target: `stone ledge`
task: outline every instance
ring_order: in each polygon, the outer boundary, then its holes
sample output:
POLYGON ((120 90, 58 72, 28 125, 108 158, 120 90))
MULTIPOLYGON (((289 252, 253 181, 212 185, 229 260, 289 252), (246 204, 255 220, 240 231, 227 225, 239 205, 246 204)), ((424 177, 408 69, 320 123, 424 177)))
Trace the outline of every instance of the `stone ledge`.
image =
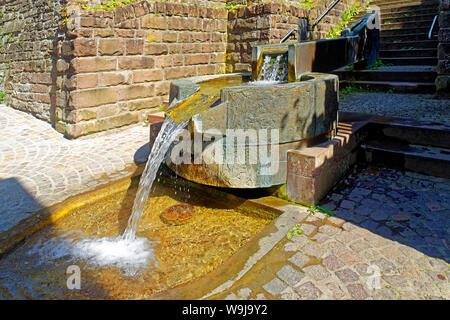
POLYGON ((357 157, 357 148, 365 138, 368 133, 363 129, 371 120, 360 120, 352 122, 340 122, 338 126, 338 133, 332 140, 319 144, 313 147, 291 150, 288 153, 287 184, 286 193, 290 200, 307 205, 316 205, 332 188, 337 183, 343 178, 351 167, 356 163, 357 157))

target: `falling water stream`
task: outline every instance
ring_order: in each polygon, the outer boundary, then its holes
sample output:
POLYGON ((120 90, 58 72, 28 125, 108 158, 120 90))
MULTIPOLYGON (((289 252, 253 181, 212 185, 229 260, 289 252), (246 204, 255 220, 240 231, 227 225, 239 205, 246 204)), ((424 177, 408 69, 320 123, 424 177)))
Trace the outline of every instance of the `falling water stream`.
POLYGON ((187 123, 177 123, 169 117, 167 117, 163 124, 161 129, 155 141, 150 154, 143 173, 141 177, 138 189, 130 217, 128 221, 128 224, 122 236, 126 240, 130 241, 135 239, 136 231, 152 186, 159 168, 166 154, 172 143, 179 135, 187 123))
POLYGON ((260 72, 258 76, 258 80, 252 84, 272 84, 282 82, 287 80, 288 72, 288 65, 285 53, 276 56, 270 55, 266 55, 264 58, 262 67, 260 72))

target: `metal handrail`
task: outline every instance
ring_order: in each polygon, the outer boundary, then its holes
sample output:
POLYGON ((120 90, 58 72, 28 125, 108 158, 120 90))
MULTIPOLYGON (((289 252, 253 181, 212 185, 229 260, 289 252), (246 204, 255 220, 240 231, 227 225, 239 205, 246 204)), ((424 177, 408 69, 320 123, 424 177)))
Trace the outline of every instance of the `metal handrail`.
POLYGON ((295 29, 293 29, 280 40, 280 44, 285 42, 288 38, 297 32, 298 32, 298 30, 294 28, 295 29))
POLYGON ((311 28, 314 28, 329 12, 330 11, 341 1, 339 0, 334 0, 327 8, 316 20, 314 23, 311 28))
POLYGON ((432 37, 432 33, 437 20, 439 16, 440 15, 436 15, 434 18, 428 34, 428 39, 431 39, 432 37))

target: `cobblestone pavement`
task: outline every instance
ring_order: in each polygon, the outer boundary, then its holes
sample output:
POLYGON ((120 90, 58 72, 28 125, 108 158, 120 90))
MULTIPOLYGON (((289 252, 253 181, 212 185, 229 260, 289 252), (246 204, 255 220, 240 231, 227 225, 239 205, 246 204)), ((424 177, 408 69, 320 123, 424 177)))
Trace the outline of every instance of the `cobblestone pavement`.
POLYGON ((327 216, 319 212, 309 213, 299 226, 303 233, 281 241, 244 276, 225 292, 212 298, 227 299, 450 299, 449 269, 450 251, 450 180, 431 177, 409 172, 404 173, 391 169, 371 167, 365 168, 360 167, 330 193, 321 206, 335 211, 335 216, 327 216))
POLYGON ((445 100, 431 99, 432 95, 418 94, 393 94, 385 93, 366 92, 362 93, 354 93, 346 95, 340 100, 339 111, 373 114, 381 116, 408 118, 419 120, 450 123, 450 104, 449 100, 445 100))
POLYGON ((130 170, 136 169, 135 162, 143 162, 148 156, 148 143, 149 136, 148 127, 141 125, 132 126, 105 133, 100 133, 75 140, 68 140, 52 128, 50 124, 41 121, 28 114, 0 104, 0 232, 7 230, 17 224, 22 220, 41 208, 60 202, 73 195, 88 191, 102 184, 119 179, 130 174, 130 170))

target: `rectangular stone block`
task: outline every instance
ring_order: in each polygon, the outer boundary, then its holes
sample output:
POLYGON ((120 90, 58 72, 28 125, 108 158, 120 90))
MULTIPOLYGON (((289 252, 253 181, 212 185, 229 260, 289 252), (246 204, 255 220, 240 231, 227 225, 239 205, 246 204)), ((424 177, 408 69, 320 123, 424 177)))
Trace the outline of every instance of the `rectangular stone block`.
POLYGON ((124 51, 124 41, 121 39, 100 39, 99 42, 99 50, 98 50, 100 55, 122 55, 124 51))
POLYGON ((71 71, 75 73, 83 73, 103 71, 109 71, 116 70, 117 61, 116 58, 90 57, 85 58, 76 58, 71 61, 71 71))
POLYGON ((141 57, 120 57, 118 63, 120 69, 123 70, 140 69, 144 69, 153 68, 155 63, 154 64, 154 59, 151 57, 139 56, 141 57))
POLYGON ((133 72, 133 82, 136 83, 146 82, 157 81, 163 80, 163 70, 159 69, 157 70, 138 70, 133 72))
POLYGON ((76 91, 70 92, 68 106, 75 109, 85 108, 107 104, 115 103, 117 100, 117 90, 110 88, 99 88, 101 89, 96 89, 80 91, 76 91))
POLYGON ((154 86, 152 85, 132 85, 122 88, 121 87, 118 91, 118 100, 120 101, 124 101, 142 98, 145 98, 154 96, 154 86))
POLYGON ((360 121, 362 122, 343 123, 334 139, 320 144, 316 146, 293 150, 288 151, 287 178, 287 196, 293 201, 306 205, 315 205, 331 190, 334 185, 342 179, 356 162, 357 158, 357 146, 364 140, 366 133, 364 128, 369 121, 360 121))

